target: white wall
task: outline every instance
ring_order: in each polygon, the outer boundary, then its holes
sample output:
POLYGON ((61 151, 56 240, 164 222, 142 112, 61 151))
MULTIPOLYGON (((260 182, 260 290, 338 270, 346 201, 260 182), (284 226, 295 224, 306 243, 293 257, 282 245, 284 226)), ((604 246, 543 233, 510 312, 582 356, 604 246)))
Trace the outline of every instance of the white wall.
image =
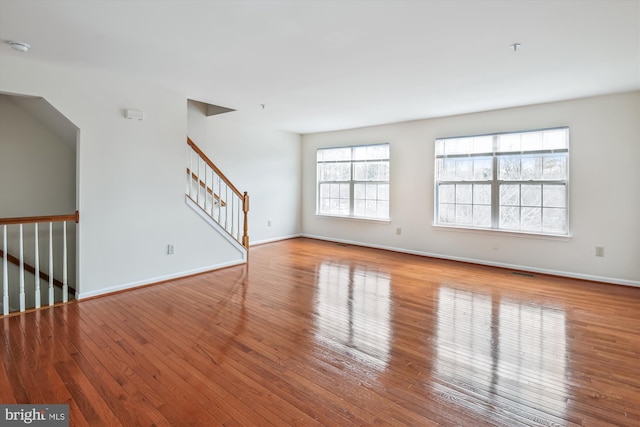
MULTIPOLYGON (((0 217, 14 217, 73 214, 76 209, 76 166, 75 137, 71 140, 65 140, 37 118, 31 112, 24 109, 14 96, 0 94, 0 217)), ((67 279, 69 286, 76 288, 76 243, 75 224, 67 223, 68 268, 67 279)), ((53 275, 58 281, 63 279, 62 240, 62 226, 54 226, 53 235, 54 260, 53 275)), ((24 262, 35 266, 34 225, 24 225, 24 262)), ((49 271, 48 252, 48 224, 39 225, 40 271, 49 271)), ((17 225, 9 225, 7 229, 8 253, 14 256, 19 254, 19 237, 17 225)), ((19 283, 18 270, 9 268, 9 283, 19 283)), ((51 108, 44 100, 33 98, 30 102, 46 106, 40 108, 51 108)), ((33 275, 27 274, 26 289, 33 288, 33 275)), ((33 293, 27 291, 27 298, 33 298, 33 293)))
POLYGON ((629 93, 449 117, 334 132, 303 135, 303 200, 302 209, 303 231, 305 235, 395 249, 410 252, 478 262, 640 286, 640 92, 629 93), (535 237, 518 234, 481 231, 451 231, 433 227, 434 157, 434 140, 438 137, 467 135, 551 127, 570 126, 570 238, 535 237), (391 153, 391 223, 377 223, 358 220, 326 218, 315 216, 316 178, 316 152, 317 148, 389 142, 391 153), (595 257, 595 246, 605 246, 605 257, 595 257), (396 235, 397 227, 402 227, 402 235, 396 235))
POLYGON ((241 192, 247 191, 250 197, 249 228, 250 245, 299 235, 301 231, 300 207, 301 203, 301 135, 273 129, 254 117, 237 111, 206 117, 197 103, 189 102, 188 119, 188 132, 190 137, 222 171, 241 192))
POLYGON ((187 117, 186 96, 153 84, 146 80, 89 69, 62 67, 33 62, 27 58, 6 56, 0 63, 0 92, 42 96, 80 128, 78 170, 80 223, 78 229, 79 292, 82 298, 195 272, 240 262, 242 256, 191 210, 184 201, 185 180, 187 117), (126 120, 122 114, 127 107, 142 110, 145 116, 144 121, 126 120), (166 245, 175 244, 176 255, 166 255, 166 245))
MULTIPOLYGON (((76 153, 71 147, 35 118, 12 100, 12 96, 0 94, 0 217, 11 217, 70 214, 76 210, 76 153)), ((75 140, 71 143, 75 145, 75 140)))

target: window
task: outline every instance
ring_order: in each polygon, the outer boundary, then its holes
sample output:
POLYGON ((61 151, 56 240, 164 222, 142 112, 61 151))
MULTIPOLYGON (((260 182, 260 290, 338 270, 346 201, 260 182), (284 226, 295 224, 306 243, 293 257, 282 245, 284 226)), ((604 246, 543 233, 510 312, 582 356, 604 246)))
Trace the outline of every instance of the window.
POLYGON ((320 149, 317 152, 317 214, 344 217, 352 217, 384 220, 389 219, 389 144, 320 149))
POLYGON ((435 219, 435 225, 516 231, 543 234, 567 235, 569 231, 568 222, 569 131, 567 127, 523 132, 437 139, 435 143, 435 219))

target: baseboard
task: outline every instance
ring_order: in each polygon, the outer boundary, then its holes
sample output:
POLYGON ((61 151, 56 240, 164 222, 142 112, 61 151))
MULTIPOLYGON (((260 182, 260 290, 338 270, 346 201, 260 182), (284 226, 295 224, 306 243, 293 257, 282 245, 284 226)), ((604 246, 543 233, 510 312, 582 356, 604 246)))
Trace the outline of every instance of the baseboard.
POLYGON ((274 242, 291 239, 300 237, 304 236, 300 233, 296 234, 277 237, 275 238, 265 239, 253 242, 250 242, 250 247, 274 242))
POLYGON ((482 265, 504 268, 535 273, 599 282, 618 285, 622 285, 636 287, 640 287, 640 281, 622 279, 571 272, 539 268, 522 265, 503 263, 471 258, 453 256, 388 246, 360 242, 342 239, 332 238, 302 233, 301 237, 305 237, 320 240, 386 250, 396 252, 448 260, 464 262, 482 265))
POLYGON ((178 273, 152 278, 111 287, 89 292, 81 292, 77 294, 76 299, 79 300, 101 296, 127 290, 131 290, 140 287, 152 285, 167 281, 186 277, 233 266, 245 264, 244 259, 239 261, 234 261, 196 269, 185 271, 178 273))

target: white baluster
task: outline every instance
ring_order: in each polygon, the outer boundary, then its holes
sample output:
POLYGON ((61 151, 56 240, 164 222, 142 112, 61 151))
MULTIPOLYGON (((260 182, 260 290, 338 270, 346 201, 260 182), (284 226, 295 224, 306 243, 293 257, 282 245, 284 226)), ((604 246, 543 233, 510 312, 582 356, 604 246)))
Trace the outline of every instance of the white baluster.
POLYGON ((198 157, 198 161, 197 176, 196 180, 197 196, 197 202, 199 206, 200 204, 200 195, 201 191, 200 186, 200 181, 201 173, 200 169, 201 161, 200 157, 198 157))
POLYGON ((52 230, 53 226, 53 222, 50 222, 49 227, 49 289, 48 287, 49 293, 49 299, 48 301, 50 306, 55 303, 54 292, 54 286, 53 282, 54 278, 53 271, 53 235, 52 230))
POLYGON ((68 287, 67 266, 67 236, 66 231, 67 229, 66 224, 66 220, 63 224, 63 301, 64 303, 68 302, 68 287))
POLYGON ((207 212, 209 216, 213 217, 215 211, 216 203, 214 187, 216 186, 214 185, 215 179, 215 172, 212 167, 211 169, 210 167, 210 177, 211 199, 211 206, 210 211, 207 212))
POLYGON ((192 171, 191 167, 191 163, 192 151, 190 146, 188 146, 188 156, 187 165, 188 165, 186 186, 186 194, 190 196, 191 194, 191 184, 192 186, 191 179, 191 171, 192 171))
POLYGON ((3 224, 3 315, 9 314, 9 306, 8 283, 8 273, 7 234, 7 226, 3 224))
POLYGON ((229 229, 229 186, 228 184, 225 190, 224 198, 227 202, 227 206, 224 211, 224 229, 228 231, 229 229))
POLYGON ((243 224, 243 198, 240 196, 238 196, 237 214, 238 239, 239 242, 242 242, 243 224))
POLYGON ((19 294, 20 312, 25 311, 25 290, 24 267, 24 247, 23 228, 23 224, 20 224, 19 227, 19 294))
POLYGON ((35 244, 35 293, 35 308, 41 308, 40 279, 39 253, 39 236, 38 223, 35 223, 34 226, 35 234, 34 238, 35 244))
POLYGON ((221 224, 222 203, 222 196, 221 198, 222 192, 221 190, 222 186, 222 180, 219 176, 218 178, 218 187, 219 203, 218 208, 219 206, 218 213, 218 218, 217 220, 218 224, 221 224))
MULTIPOLYGON (((205 212, 208 212, 207 208, 208 192, 208 166, 205 162, 204 187, 205 185, 204 192, 205 197, 204 204, 204 208, 205 212)), ((213 195, 212 193, 211 198, 212 198, 211 205, 213 205, 213 195)))
POLYGON ((192 176, 193 172, 193 151, 190 146, 189 153, 189 168, 187 180, 188 182, 188 187, 189 191, 188 193, 191 198, 192 198, 193 190, 193 180, 192 176))

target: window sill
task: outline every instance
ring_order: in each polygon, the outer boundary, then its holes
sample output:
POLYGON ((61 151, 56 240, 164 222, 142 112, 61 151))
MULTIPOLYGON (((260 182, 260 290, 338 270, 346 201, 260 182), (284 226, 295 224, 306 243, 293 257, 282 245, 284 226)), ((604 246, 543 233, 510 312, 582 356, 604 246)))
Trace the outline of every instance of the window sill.
POLYGON ((534 232, 514 231, 506 230, 488 229, 474 228, 468 227, 439 225, 433 224, 432 228, 437 231, 460 232, 496 236, 496 235, 511 236, 534 239, 562 241, 567 241, 571 240, 572 236, 571 234, 562 235, 558 234, 532 233, 534 232))
POLYGON ((370 222, 376 223, 387 224, 391 223, 391 219, 387 219, 369 218, 365 217, 345 216, 330 215, 322 214, 316 214, 315 216, 318 218, 334 219, 343 220, 367 222, 372 223, 370 222))

